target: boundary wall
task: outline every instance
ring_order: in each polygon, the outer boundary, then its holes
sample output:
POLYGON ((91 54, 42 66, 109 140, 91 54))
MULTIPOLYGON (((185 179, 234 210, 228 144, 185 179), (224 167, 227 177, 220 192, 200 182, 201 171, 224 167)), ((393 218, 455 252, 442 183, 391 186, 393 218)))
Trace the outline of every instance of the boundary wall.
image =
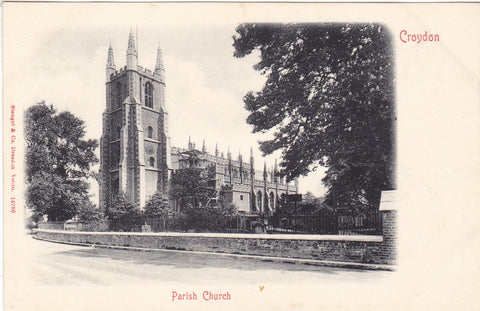
POLYGON ((302 235, 284 234, 278 235, 256 234, 226 234, 204 233, 146 233, 134 232, 130 233, 124 232, 81 232, 38 229, 34 231, 37 238, 60 242, 88 244, 102 246, 137 247, 141 248, 178 250, 263 256, 348 262, 390 265, 395 264, 394 240, 388 237, 380 236, 355 235, 350 236, 334 235, 302 235))
POLYGON ((257 234, 203 233, 176 233, 106 232, 86 232, 40 229, 33 230, 37 238, 64 243, 77 243, 101 246, 134 247, 152 249, 165 249, 230 254, 262 256, 285 258, 315 260, 384 265, 396 265, 397 247, 397 211, 394 207, 395 200, 393 191, 382 193, 382 199, 380 211, 382 218, 382 235, 373 236, 369 235, 335 235, 257 234))

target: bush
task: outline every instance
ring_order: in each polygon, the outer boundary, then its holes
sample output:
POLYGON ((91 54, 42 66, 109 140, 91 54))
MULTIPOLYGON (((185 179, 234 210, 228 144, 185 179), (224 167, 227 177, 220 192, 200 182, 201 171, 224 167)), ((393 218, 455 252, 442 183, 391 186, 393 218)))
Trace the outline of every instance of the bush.
POLYGON ((144 213, 144 217, 150 218, 167 217, 173 215, 173 210, 170 205, 170 203, 167 196, 162 193, 156 193, 148 200, 145 206, 144 213))
POLYGON ((99 221, 104 219, 104 213, 96 207, 96 206, 89 202, 86 202, 85 204, 80 207, 77 215, 80 222, 94 222, 99 221))
POLYGON ((110 230, 115 231, 140 231, 141 225, 143 224, 144 220, 143 214, 141 210, 123 194, 119 194, 115 202, 108 208, 107 212, 107 216, 110 221, 110 230))

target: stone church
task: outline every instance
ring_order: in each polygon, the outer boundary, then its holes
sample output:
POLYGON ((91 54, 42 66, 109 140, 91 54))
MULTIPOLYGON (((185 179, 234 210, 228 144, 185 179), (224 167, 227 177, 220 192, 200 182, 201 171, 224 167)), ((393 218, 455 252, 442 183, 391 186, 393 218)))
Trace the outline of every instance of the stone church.
POLYGON ((204 142, 201 150, 197 150, 194 143, 189 142, 188 148, 171 147, 168 131, 168 117, 165 100, 165 70, 162 58, 162 50, 158 48, 155 69, 151 71, 138 65, 138 57, 134 34, 130 32, 126 57, 126 66, 116 70, 114 60, 113 49, 109 46, 106 70, 106 108, 103 114, 103 131, 100 143, 100 207, 105 208, 107 203, 113 201, 120 191, 133 201, 143 208, 147 200, 154 194, 161 191, 168 193, 169 177, 173 171, 193 165, 207 169, 213 170, 214 174, 211 179, 211 186, 217 190, 211 201, 212 205, 220 201, 235 204, 242 214, 255 215, 273 212, 278 202, 289 194, 297 193, 298 181, 288 183, 277 175, 277 167, 267 169, 265 164, 263 171, 255 170, 252 152, 249 161, 243 161, 242 156, 233 159, 230 152, 225 156, 216 149, 215 154, 207 154, 204 142), (187 160, 193 156, 198 160, 194 164, 187 160))

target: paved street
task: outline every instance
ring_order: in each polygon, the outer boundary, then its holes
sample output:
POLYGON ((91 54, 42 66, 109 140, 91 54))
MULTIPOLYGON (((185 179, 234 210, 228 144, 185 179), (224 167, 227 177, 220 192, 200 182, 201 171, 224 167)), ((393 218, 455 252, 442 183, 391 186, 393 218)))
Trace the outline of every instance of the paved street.
POLYGON ((314 281, 319 280, 323 282, 334 281, 350 281, 373 282, 392 273, 383 271, 370 271, 313 266, 301 263, 291 263, 257 259, 242 258, 205 254, 194 254, 186 252, 165 252, 159 251, 147 252, 66 245, 48 242, 27 238, 27 246, 31 255, 30 275, 33 280, 46 284, 94 284, 103 285, 129 283, 139 281, 145 282, 161 280, 164 282, 209 283, 233 278, 237 284, 247 284, 255 280, 261 279, 265 282, 283 280, 287 278, 291 280, 314 281))

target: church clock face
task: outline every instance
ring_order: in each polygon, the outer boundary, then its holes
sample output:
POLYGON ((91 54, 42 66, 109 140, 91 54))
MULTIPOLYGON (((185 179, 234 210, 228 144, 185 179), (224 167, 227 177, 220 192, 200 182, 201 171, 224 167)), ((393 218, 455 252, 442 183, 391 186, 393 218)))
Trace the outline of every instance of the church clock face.
POLYGON ((153 147, 149 146, 146 148, 146 150, 147 154, 151 155, 155 152, 154 151, 153 147))

